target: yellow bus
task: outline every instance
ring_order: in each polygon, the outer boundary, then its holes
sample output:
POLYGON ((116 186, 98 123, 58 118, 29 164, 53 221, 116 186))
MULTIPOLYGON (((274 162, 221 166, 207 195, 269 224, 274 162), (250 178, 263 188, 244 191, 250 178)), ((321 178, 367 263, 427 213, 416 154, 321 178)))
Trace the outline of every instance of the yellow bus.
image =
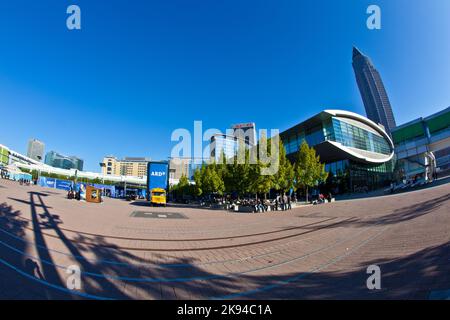
POLYGON ((151 190, 150 201, 152 205, 161 205, 166 206, 166 192, 164 189, 160 188, 155 188, 151 190))

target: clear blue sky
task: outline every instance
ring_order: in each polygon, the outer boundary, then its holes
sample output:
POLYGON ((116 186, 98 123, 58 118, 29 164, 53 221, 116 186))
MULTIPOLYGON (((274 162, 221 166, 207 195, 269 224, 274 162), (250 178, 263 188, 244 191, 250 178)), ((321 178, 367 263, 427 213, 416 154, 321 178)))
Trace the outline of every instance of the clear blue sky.
POLYGON ((388 92, 398 124, 438 111, 450 105, 450 0, 369 0, 289 0, 131 0, 52 0, 26 1, 16 0, 0 2, 0 142, 15 150, 25 153, 28 138, 35 137, 45 142, 47 151, 53 150, 83 158, 87 170, 99 171, 98 163, 104 155, 129 156, 146 156, 155 159, 167 158, 173 145, 170 141, 171 132, 177 128, 193 129, 193 120, 203 120, 204 127, 226 130, 232 123, 254 121, 258 128, 277 128, 283 130, 326 108, 340 108, 365 114, 351 65, 352 45, 356 45, 371 58, 380 72, 388 92), (78 4, 82 11, 82 31, 69 31, 66 27, 66 8, 71 4, 78 4), (374 32, 366 28, 366 9, 369 4, 378 4, 382 10, 382 29, 374 32))

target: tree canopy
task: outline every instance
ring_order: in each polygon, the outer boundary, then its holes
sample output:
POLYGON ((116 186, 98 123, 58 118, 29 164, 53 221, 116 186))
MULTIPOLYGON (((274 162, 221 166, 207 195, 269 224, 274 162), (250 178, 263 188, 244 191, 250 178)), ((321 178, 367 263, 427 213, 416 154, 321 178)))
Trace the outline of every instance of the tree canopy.
MULTIPOLYGON (((251 163, 250 158, 250 151, 247 147, 240 156, 243 157, 238 161, 238 154, 232 159, 226 159, 224 153, 221 154, 218 161, 213 161, 208 164, 204 164, 199 168, 194 171, 194 177, 195 185, 190 191, 197 196, 202 196, 212 194, 224 195, 224 193, 235 194, 239 197, 249 194, 266 196, 272 189, 285 194, 291 190, 303 189, 307 196, 308 188, 313 187, 326 180, 328 174, 325 171, 325 165, 320 162, 320 158, 316 154, 315 150, 304 141, 299 149, 293 164, 287 157, 285 149, 281 140, 278 146, 278 157, 276 157, 278 164, 278 170, 273 174, 262 174, 262 170, 270 165, 258 159, 256 163, 251 163)), ((181 177, 180 184, 185 185, 189 183, 186 177, 181 177)), ((270 143, 259 143, 258 148, 262 145, 268 147, 268 153, 272 152, 268 146, 270 143)), ((269 139, 263 142, 269 142, 269 139)))
POLYGON ((296 189, 300 188, 304 188, 306 196, 306 201, 308 201, 308 189, 315 186, 319 183, 325 181, 327 178, 328 174, 325 170, 325 164, 320 162, 320 157, 316 155, 316 152, 314 148, 307 146, 309 145, 304 140, 301 145, 297 154, 297 158, 294 166, 295 186, 296 189))

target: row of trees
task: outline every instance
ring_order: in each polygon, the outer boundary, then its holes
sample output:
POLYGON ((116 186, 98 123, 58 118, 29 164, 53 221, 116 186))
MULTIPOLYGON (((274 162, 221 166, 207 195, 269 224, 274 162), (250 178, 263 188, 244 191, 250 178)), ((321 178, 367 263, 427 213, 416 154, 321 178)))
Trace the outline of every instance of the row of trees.
MULTIPOLYGON (((195 185, 190 185, 188 180, 184 175, 180 180, 179 184, 173 187, 172 191, 177 198, 186 195, 202 196, 212 194, 222 195, 226 193, 230 194, 235 192, 239 197, 251 194, 256 196, 260 195, 266 198, 271 189, 281 193, 289 192, 292 189, 296 191, 300 189, 304 191, 308 201, 308 189, 327 179, 328 174, 325 170, 325 165, 321 163, 314 149, 309 146, 304 140, 296 156, 296 160, 293 164, 287 159, 285 149, 280 140, 279 147, 279 162, 278 171, 272 175, 263 175, 261 172, 265 165, 259 161, 255 164, 250 163, 250 154, 249 150, 245 150, 245 162, 240 164, 236 160, 229 164, 224 161, 224 156, 216 163, 204 164, 194 172, 194 177, 195 185)), ((268 151, 270 154, 270 147, 268 151)))

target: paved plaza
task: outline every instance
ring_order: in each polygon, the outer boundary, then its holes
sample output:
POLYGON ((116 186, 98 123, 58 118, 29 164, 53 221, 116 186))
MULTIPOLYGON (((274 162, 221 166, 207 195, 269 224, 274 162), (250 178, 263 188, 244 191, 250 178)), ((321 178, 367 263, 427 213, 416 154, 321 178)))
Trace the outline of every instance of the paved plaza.
POLYGON ((450 184, 402 194, 364 199, 342 201, 314 206, 304 206, 285 212, 246 214, 173 205, 157 208, 150 207, 144 201, 132 202, 106 198, 102 205, 66 199, 66 192, 35 186, 22 186, 12 181, 0 180, 0 299, 275 299, 425 299, 450 297, 450 184), (381 269, 381 290, 369 290, 366 285, 368 265, 378 265, 381 269), (81 290, 67 290, 68 266, 79 266, 81 270, 81 290))

